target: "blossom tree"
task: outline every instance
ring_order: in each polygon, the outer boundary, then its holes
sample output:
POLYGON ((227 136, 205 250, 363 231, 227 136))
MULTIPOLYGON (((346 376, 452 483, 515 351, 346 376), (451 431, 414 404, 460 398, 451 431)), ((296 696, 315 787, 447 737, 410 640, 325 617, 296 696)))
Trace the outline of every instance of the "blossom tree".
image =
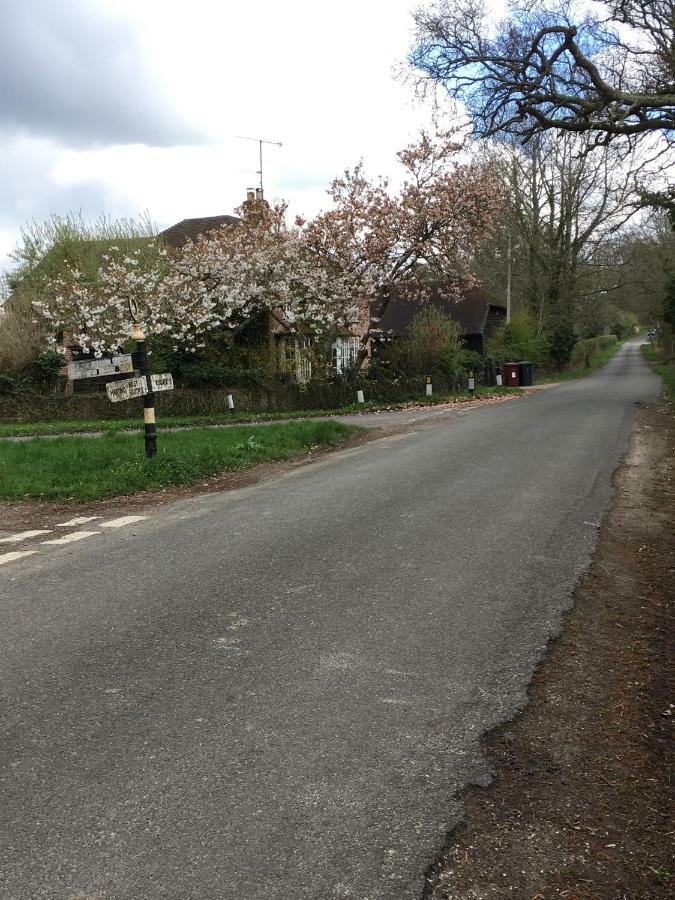
POLYGON ((174 341, 176 347, 195 349, 204 333, 226 326, 233 328, 262 311, 281 313, 290 330, 304 325, 316 331, 355 317, 352 284, 331 261, 319 256, 299 229, 285 227, 285 205, 270 208, 262 203, 243 211, 241 223, 224 226, 184 245, 177 253, 170 253, 155 241, 144 242, 135 248, 121 250, 113 244, 101 257, 101 265, 94 277, 87 277, 71 266, 47 284, 43 299, 33 305, 56 330, 66 328, 80 348, 97 356, 118 349, 132 337, 134 324, 139 324, 146 335, 165 335, 174 341))
MULTIPOLYGON (((201 309, 206 303, 212 308, 216 326, 236 327, 261 312, 273 312, 282 317, 289 331, 304 328, 317 332, 354 321, 357 315, 352 282, 335 261, 318 254, 300 227, 289 229, 285 223, 287 207, 284 203, 271 208, 259 200, 250 208, 244 208, 241 223, 237 226, 225 226, 185 245, 172 259, 170 272, 162 287, 164 291, 179 298, 191 308, 201 309)), ((191 322, 179 325, 176 336, 189 335, 191 322)))
MULTIPOLYGON (((418 140, 396 154, 404 172, 401 186, 396 190, 388 179, 368 180, 361 163, 334 181, 329 192, 334 206, 309 222, 299 220, 305 239, 319 255, 332 262, 354 286, 354 292, 371 297, 394 284, 409 287, 422 301, 430 281, 442 281, 444 295, 450 299, 459 299, 464 291, 477 283, 472 271, 473 252, 497 227, 504 195, 493 163, 467 159, 462 144, 453 133, 438 132, 433 135, 423 132, 418 140)), ((367 333, 363 339, 364 348, 368 341, 367 333)))

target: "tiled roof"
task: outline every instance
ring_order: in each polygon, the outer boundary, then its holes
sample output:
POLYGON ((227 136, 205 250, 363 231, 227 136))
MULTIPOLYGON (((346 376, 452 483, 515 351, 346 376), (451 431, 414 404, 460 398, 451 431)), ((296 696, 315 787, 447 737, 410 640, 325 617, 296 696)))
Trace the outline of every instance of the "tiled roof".
POLYGON ((389 287, 388 297, 379 298, 371 303, 372 328, 385 334, 402 335, 407 331, 416 313, 426 305, 438 307, 448 316, 459 323, 463 334, 483 334, 490 306, 503 307, 503 302, 490 296, 482 288, 476 288, 466 291, 461 299, 457 301, 444 297, 442 283, 430 286, 429 295, 423 299, 416 298, 410 291, 403 292, 399 287, 389 287))
POLYGON ((238 217, 230 215, 215 216, 185 219, 163 231, 159 235, 169 246, 177 248, 182 246, 187 239, 195 240, 200 236, 225 225, 236 224, 241 221, 238 217))

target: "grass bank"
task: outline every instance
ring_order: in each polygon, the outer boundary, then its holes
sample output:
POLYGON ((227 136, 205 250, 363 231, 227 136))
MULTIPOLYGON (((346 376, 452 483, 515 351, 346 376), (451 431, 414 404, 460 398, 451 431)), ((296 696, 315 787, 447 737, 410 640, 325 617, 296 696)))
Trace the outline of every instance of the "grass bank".
POLYGON ((671 363, 665 363, 659 353, 655 350, 651 344, 643 344, 641 348, 644 357, 651 365, 654 370, 663 380, 664 393, 669 400, 675 400, 675 364, 671 363))
POLYGON ((296 422, 265 426, 245 426, 226 429, 198 429, 161 434, 158 456, 150 460, 143 456, 143 439, 137 434, 110 433, 97 440, 80 437, 58 437, 48 441, 4 442, 0 443, 0 498, 13 500, 26 499, 87 501, 142 491, 196 483, 205 477, 224 472, 246 469, 264 461, 282 460, 315 448, 338 445, 357 430, 332 421, 296 422))
MULTIPOLYGON (((370 402, 342 406, 337 408, 283 411, 219 413, 203 416, 160 417, 158 424, 160 429, 186 427, 242 424, 269 421, 281 421, 409 408, 422 405, 431 405, 474 400, 482 397, 513 393, 517 393, 517 389, 501 388, 490 388, 478 386, 473 394, 467 391, 453 394, 436 394, 431 397, 422 396, 412 400, 382 403, 370 402)), ((108 433, 142 429, 142 414, 139 407, 139 417, 132 419, 107 419, 59 420, 28 422, 0 422, 0 437, 60 435, 102 431, 108 433)))

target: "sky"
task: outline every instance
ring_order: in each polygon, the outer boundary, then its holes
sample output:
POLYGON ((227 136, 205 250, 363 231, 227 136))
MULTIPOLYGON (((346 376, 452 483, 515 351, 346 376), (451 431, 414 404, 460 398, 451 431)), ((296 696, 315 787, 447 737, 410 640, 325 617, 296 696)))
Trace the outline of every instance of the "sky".
POLYGON ((88 219, 104 213, 115 218, 147 212, 160 229, 185 218, 231 213, 257 181, 258 145, 237 137, 261 137, 284 145, 264 147, 264 182, 266 198, 288 200, 292 214, 312 215, 329 204, 325 190, 334 176, 363 158, 369 174, 394 174, 397 153, 430 119, 430 109, 416 103, 411 87, 392 74, 403 61, 411 38, 413 9, 421 0, 344 0, 334 4, 313 0, 81 0, 0 0, 0 270, 7 267, 23 223, 79 211, 88 219))

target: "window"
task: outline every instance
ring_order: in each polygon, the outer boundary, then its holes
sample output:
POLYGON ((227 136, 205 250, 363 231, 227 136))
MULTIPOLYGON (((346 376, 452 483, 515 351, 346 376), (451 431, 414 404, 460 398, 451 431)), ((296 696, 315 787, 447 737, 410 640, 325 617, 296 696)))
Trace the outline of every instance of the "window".
POLYGON ((338 374, 344 374, 355 365, 358 358, 361 347, 361 340, 357 337, 338 337, 333 345, 333 363, 338 374))
POLYGON ((305 383, 311 379, 312 372, 311 355, 311 339, 304 335, 291 336, 285 335, 279 339, 279 352, 280 364, 284 371, 294 373, 299 383, 305 383))

